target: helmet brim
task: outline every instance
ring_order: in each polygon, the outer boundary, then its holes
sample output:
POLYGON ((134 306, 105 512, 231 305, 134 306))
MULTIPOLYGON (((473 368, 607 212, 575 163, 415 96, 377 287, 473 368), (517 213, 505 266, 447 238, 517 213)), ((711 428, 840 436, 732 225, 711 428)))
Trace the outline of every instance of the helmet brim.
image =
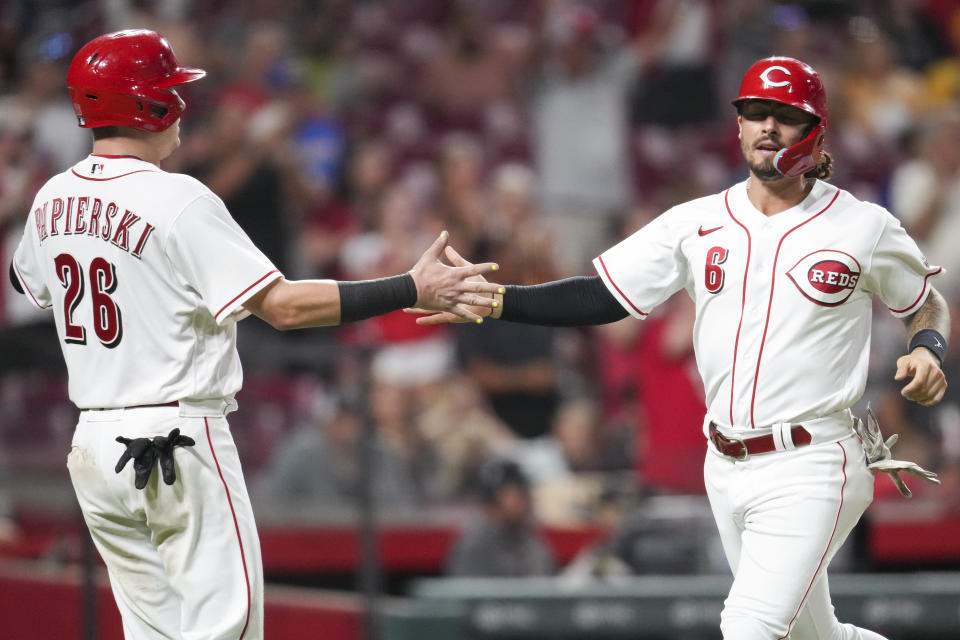
POLYGON ((161 79, 153 85, 158 88, 167 88, 192 82, 203 78, 207 73, 204 69, 185 67, 178 67, 174 72, 166 77, 161 79))
POLYGON ((799 109, 808 113, 816 118, 818 124, 822 123, 826 124, 825 119, 818 114, 813 106, 805 102, 800 101, 794 102, 776 99, 766 95, 742 95, 730 102, 739 112, 741 108, 742 103, 748 100, 760 100, 782 104, 799 109))

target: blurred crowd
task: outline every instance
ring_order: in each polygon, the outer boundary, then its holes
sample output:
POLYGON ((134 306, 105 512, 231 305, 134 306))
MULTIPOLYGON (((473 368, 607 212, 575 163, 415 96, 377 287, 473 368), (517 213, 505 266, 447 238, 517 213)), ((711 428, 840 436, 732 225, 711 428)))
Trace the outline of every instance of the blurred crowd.
MULTIPOLYGON (((591 275, 590 259, 673 204, 718 191, 745 177, 731 100, 748 65, 771 54, 797 56, 817 68, 827 88, 831 116, 826 148, 834 155, 834 184, 891 209, 944 272, 934 283, 956 309, 960 299, 960 161, 960 7, 951 0, 768 1, 722 0, 211 0, 8 0, 0 6, 0 261, 5 272, 37 187, 90 152, 90 133, 78 128, 64 85, 66 66, 80 45, 103 32, 131 27, 155 28, 170 40, 182 64, 207 69, 207 79, 180 88, 188 107, 182 121, 182 147, 162 167, 198 177, 222 198, 240 225, 288 277, 363 279, 406 271, 442 228, 466 259, 497 261, 499 282, 529 284, 569 275, 591 275)), ((643 323, 630 319, 600 329, 560 330, 489 321, 480 326, 422 327, 400 312, 351 326, 279 334, 253 317, 239 326, 246 380, 231 422, 251 486, 264 504, 319 511, 351 508, 358 498, 357 443, 367 428, 373 430, 374 492, 384 509, 404 512, 483 499, 485 467, 504 458, 518 465, 531 496, 530 516, 551 524, 614 523, 647 495, 703 493, 703 392, 692 354, 692 304, 678 295, 643 323)), ((36 313, 6 285, 0 289, 0 450, 8 451, 7 471, 60 471, 72 418, 64 417, 63 366, 50 315, 36 313)), ((960 510, 960 334, 951 338, 947 398, 934 410, 906 404, 893 381, 894 361, 906 348, 901 322, 877 308, 869 400, 886 432, 902 434, 895 454, 939 471, 946 487, 915 487, 918 497, 945 511, 960 510)), ((895 496, 893 485, 880 478, 877 496, 895 496)))

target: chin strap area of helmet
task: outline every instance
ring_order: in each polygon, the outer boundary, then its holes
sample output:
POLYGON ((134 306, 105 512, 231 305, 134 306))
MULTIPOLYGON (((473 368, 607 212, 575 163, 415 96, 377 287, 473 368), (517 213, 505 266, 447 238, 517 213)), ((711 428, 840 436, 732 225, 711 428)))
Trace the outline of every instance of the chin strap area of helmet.
POLYGON ((781 149, 774 158, 774 166, 782 175, 788 178, 795 178, 805 174, 817 166, 822 148, 825 129, 824 124, 819 124, 800 142, 788 148, 781 149))

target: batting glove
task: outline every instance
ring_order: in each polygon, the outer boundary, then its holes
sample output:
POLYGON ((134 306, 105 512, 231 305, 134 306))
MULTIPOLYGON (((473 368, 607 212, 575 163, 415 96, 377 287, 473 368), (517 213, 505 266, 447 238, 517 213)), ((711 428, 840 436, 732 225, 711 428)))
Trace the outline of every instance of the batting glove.
POLYGON ((941 484, 937 474, 927 470, 913 462, 897 460, 892 457, 891 448, 899 438, 898 434, 894 434, 884 441, 877 419, 871 408, 868 405, 866 425, 860 418, 855 418, 855 429, 860 438, 866 457, 869 469, 873 472, 887 473, 904 498, 912 498, 912 493, 901 478, 899 473, 908 473, 935 484, 941 484))
POLYGON ((115 466, 115 472, 119 474, 130 460, 134 460, 133 466, 135 473, 135 487, 139 490, 144 489, 150 477, 155 463, 159 460, 163 480, 168 485, 172 485, 176 479, 173 451, 176 446, 195 446, 195 441, 191 438, 180 434, 179 428, 175 428, 166 436, 157 436, 153 438, 140 438, 132 439, 121 436, 116 437, 116 441, 127 446, 115 466))
POLYGON ((168 485, 172 485, 176 481, 176 476, 174 464, 174 448, 180 446, 194 446, 196 442, 192 438, 180 434, 179 428, 174 428, 167 437, 162 436, 158 436, 153 439, 154 446, 158 454, 159 464, 164 482, 168 485))

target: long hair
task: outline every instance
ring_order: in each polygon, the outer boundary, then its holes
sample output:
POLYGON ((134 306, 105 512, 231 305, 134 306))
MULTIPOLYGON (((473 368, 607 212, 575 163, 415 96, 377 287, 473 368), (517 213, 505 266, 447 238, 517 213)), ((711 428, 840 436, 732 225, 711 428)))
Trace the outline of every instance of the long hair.
POLYGON ((818 179, 826 181, 829 181, 832 176, 833 170, 833 160, 831 154, 825 151, 821 152, 821 161, 817 164, 815 168, 805 174, 804 177, 810 179, 818 179))
MULTIPOLYGON (((821 159, 813 169, 804 174, 804 177, 808 179, 818 179, 828 181, 832 177, 833 169, 833 160, 831 155, 825 151, 821 151, 821 159)), ((803 137, 805 137, 820 123, 820 119, 816 118, 805 131, 803 137)))

